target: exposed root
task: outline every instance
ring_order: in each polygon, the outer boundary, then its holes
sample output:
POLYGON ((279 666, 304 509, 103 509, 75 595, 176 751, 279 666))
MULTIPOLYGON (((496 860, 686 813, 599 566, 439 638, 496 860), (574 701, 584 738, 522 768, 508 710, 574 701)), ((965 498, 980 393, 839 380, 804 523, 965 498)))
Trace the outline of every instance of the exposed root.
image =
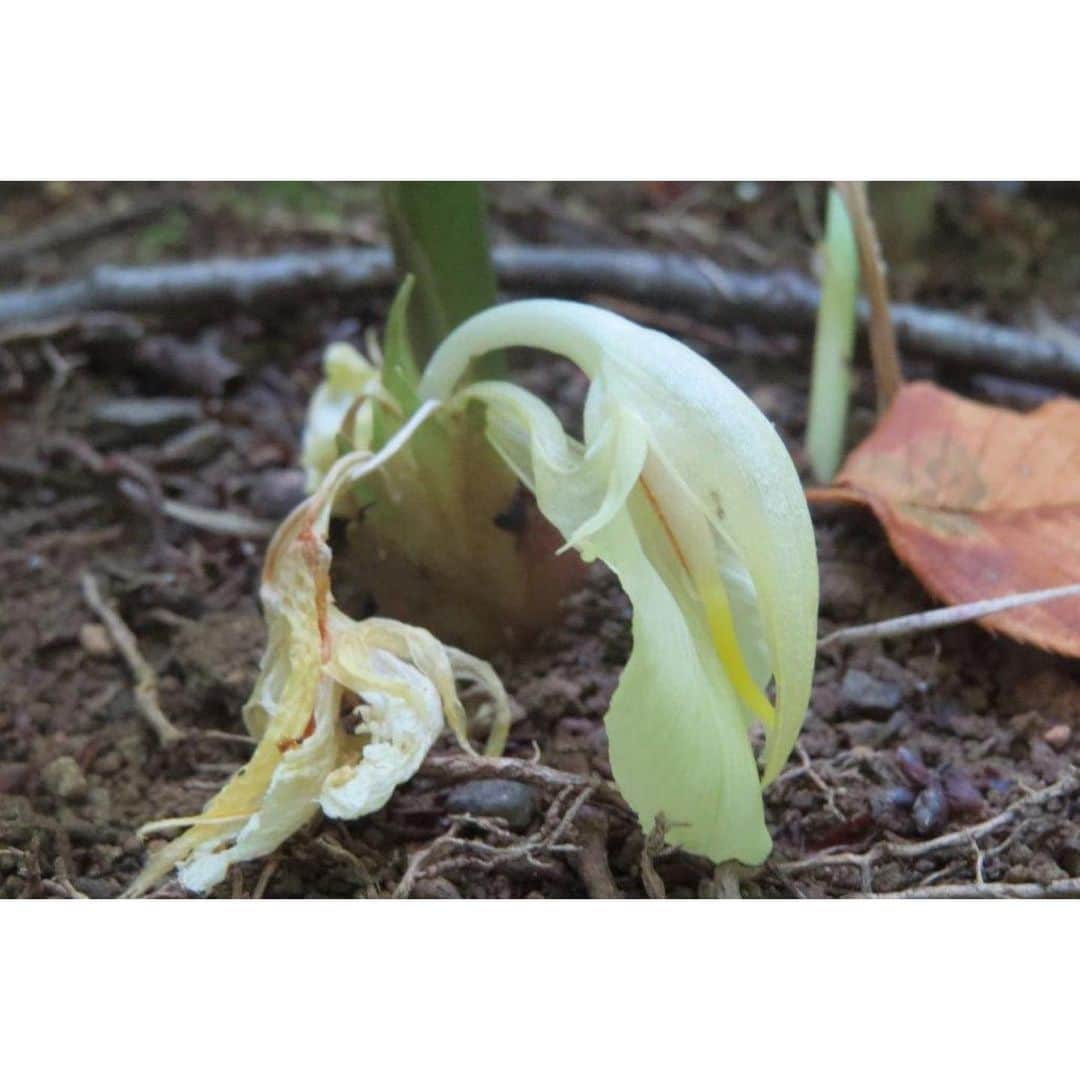
POLYGON ((549 807, 544 822, 536 832, 524 838, 519 837, 495 823, 468 815, 455 816, 449 831, 421 849, 411 858, 404 874, 393 894, 395 898, 407 898, 420 880, 443 876, 455 870, 471 867, 482 867, 487 873, 500 868, 508 871, 521 870, 543 878, 561 878, 564 872, 555 856, 580 858, 581 850, 577 844, 563 841, 579 812, 592 794, 595 782, 586 781, 580 790, 564 785, 549 807), (485 840, 466 838, 461 834, 468 829, 479 830, 487 836, 485 840))
MULTIPOLYGON (((828 850, 803 859, 771 864, 769 868, 783 875, 794 876, 830 867, 851 866, 859 869, 861 890, 868 895, 873 894, 873 868, 885 856, 910 860, 941 853, 964 850, 979 852, 978 840, 1014 823, 1026 811, 1059 798, 1066 797, 1080 790, 1080 771, 1069 769, 1065 776, 1055 784, 1025 796, 1010 807, 986 821, 917 843, 888 840, 877 843, 864 852, 828 850)), ((925 881, 919 889, 884 895, 912 895, 927 887, 925 881)), ((976 857, 977 876, 982 875, 982 859, 976 857)), ((977 880, 973 888, 990 888, 990 884, 977 880)), ((931 895, 947 895, 939 890, 931 895)), ((1008 844, 992 849, 997 851, 1008 844)), ((953 886, 939 886, 938 890, 953 886)))
POLYGON ((1044 884, 1035 882, 1010 883, 1005 882, 962 884, 950 884, 916 888, 878 895, 882 898, 923 899, 1033 899, 1056 898, 1080 898, 1080 878, 1074 877, 1044 884))

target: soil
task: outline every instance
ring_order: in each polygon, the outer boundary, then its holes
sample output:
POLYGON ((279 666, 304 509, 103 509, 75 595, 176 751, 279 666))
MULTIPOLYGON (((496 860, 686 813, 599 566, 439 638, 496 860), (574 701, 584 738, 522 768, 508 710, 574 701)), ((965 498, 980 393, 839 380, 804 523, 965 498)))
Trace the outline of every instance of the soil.
MULTIPOLYGON (((256 594, 264 542, 196 528, 159 513, 160 497, 276 522, 299 496, 297 444, 307 398, 319 378, 322 347, 380 326, 385 306, 377 300, 347 310, 332 302, 182 325, 139 319, 139 333, 182 370, 192 346, 239 367, 215 394, 139 361, 129 342, 90 320, 47 336, 8 337, 0 351, 0 896, 117 896, 146 858, 137 829, 149 820, 195 813, 248 754, 239 718, 265 639, 256 594), (131 675, 83 599, 79 577, 89 570, 115 604, 157 675, 162 709, 188 737, 164 749, 137 710, 131 675), (132 399, 169 399, 139 412, 132 399)), ((764 868, 736 870, 742 895, 828 897, 997 882, 1043 888, 1080 875, 1080 802, 1069 770, 1080 766, 1080 685, 1075 664, 966 627, 822 654, 799 751, 765 795, 775 852, 764 868), (975 841, 963 831, 1020 805, 975 841), (1060 782, 1057 798, 1037 794, 1060 782)), ((403 787, 382 812, 354 824, 317 819, 268 861, 239 867, 214 896, 329 897, 366 896, 714 896, 731 892, 734 872, 646 837, 619 802, 575 799, 584 789, 537 770, 527 787, 470 783, 435 767, 403 787), (483 815, 499 800, 510 829, 483 815)), ((149 190, 165 207, 156 219, 3 263, 8 286, 54 279, 95 263, 382 240, 371 185, 282 185, 123 189, 115 185, 28 185, 0 194, 0 252, 5 231, 114 206, 149 190)), ((811 266, 815 190, 771 185, 500 185, 492 191, 496 234, 534 242, 621 243, 699 249, 730 265, 811 266)), ((1066 333, 1079 323, 1070 265, 1061 252, 1080 215, 1057 191, 947 188, 936 226, 954 255, 915 258, 903 279, 907 295, 1027 322, 1035 302, 1066 333), (1013 257, 974 257, 985 237, 974 226, 989 201, 998 216, 991 240, 1013 257)), ((609 573, 592 566, 584 589, 566 602, 565 617, 523 656, 493 658, 515 702, 516 720, 506 754, 581 778, 611 779, 602 717, 629 648, 628 604, 609 573)), ((933 606, 867 514, 814 511, 822 578, 821 633, 933 606)), ((798 462, 807 389, 806 345, 635 308, 634 316, 669 330, 717 361, 775 421, 798 462)), ((585 383, 569 366, 525 358, 522 378, 573 415, 585 383)), ((1003 380, 959 382, 914 357, 910 368, 973 395, 1030 405, 1043 391, 1003 380)), ((864 380, 853 421, 852 442, 873 423, 872 400, 864 380)), ((171 881, 157 895, 184 895, 171 881)))

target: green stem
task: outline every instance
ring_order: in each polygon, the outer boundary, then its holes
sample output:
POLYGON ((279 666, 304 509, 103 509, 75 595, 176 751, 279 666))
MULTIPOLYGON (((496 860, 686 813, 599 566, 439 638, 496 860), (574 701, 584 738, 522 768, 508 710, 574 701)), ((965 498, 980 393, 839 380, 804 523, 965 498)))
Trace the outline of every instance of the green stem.
POLYGON ((851 387, 851 364, 856 334, 856 308, 859 268, 855 235, 842 199, 835 189, 829 190, 824 251, 825 264, 814 344, 812 379, 805 444, 813 475, 817 482, 827 482, 836 474, 843 453, 851 387))
MULTIPOLYGON (((495 304, 496 279, 487 239, 483 187, 476 182, 393 182, 383 184, 384 201, 399 273, 415 275, 416 285, 410 309, 409 326, 414 355, 422 369, 437 346, 453 329, 470 316, 495 304)), ((487 357, 474 372, 477 378, 497 377, 505 371, 500 357, 487 357)))

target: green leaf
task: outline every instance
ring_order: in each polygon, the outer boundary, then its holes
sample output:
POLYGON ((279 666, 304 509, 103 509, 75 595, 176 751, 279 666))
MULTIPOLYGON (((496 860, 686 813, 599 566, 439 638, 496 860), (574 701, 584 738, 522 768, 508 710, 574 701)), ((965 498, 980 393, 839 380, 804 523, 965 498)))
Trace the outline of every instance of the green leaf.
MULTIPOLYGON (((395 182, 382 185, 392 241, 399 271, 416 275, 416 292, 409 317, 412 345, 422 368, 439 343, 465 319, 495 303, 496 278, 488 247, 482 185, 474 182, 395 182)), ((505 370, 500 357, 490 357, 476 369, 476 377, 494 377, 505 370)))
POLYGON ((406 418, 413 413, 419 403, 418 392, 419 376, 409 336, 408 314, 415 283, 415 275, 409 274, 402 283, 394 299, 388 315, 383 343, 383 385, 399 403, 406 418))
POLYGON ((379 449, 387 440, 415 410, 419 403, 418 389, 419 377, 410 341, 408 314, 415 283, 415 277, 409 273, 398 290, 389 311, 382 344, 383 358, 382 385, 400 407, 400 417, 394 416, 383 403, 376 405, 373 416, 373 447, 379 449))

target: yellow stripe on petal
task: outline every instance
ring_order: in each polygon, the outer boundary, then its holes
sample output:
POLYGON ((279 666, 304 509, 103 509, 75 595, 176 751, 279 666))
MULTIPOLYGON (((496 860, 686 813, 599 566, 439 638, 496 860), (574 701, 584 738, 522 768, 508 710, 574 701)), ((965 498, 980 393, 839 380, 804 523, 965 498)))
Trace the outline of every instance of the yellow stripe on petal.
POLYGON ((712 641, 716 652, 740 700, 770 729, 775 723, 775 708, 750 674, 738 642, 729 602, 722 583, 716 582, 701 592, 712 641))

